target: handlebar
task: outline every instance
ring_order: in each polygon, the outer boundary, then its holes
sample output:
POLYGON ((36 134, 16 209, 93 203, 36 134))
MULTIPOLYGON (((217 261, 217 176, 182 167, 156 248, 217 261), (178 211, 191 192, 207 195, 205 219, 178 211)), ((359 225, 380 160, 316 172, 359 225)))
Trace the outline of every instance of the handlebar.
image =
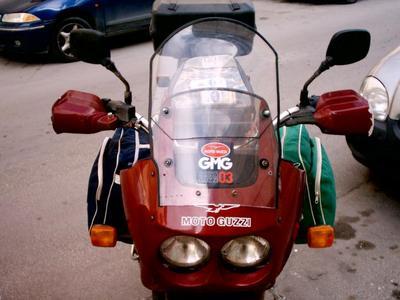
POLYGON ((83 133, 85 134, 94 133, 106 130, 113 130, 120 126, 133 127, 141 127, 147 131, 148 121, 135 111, 135 107, 120 101, 115 101, 108 99, 101 99, 95 95, 88 93, 71 90, 65 93, 61 98, 56 101, 52 108, 52 122, 55 133, 83 133))
MULTIPOLYGON (((303 107, 297 106, 289 109, 280 115, 280 122, 279 126, 292 126, 300 124, 314 124, 318 126, 322 132, 329 134, 345 135, 354 134, 370 134, 373 127, 373 117, 369 110, 369 106, 368 101, 363 98, 360 94, 352 90, 344 90, 326 93, 320 96, 313 96, 309 98, 309 105, 303 107)), ((277 121, 275 118, 274 127, 278 126, 277 121)))
MULTIPOLYGON (((95 95, 78 91, 68 91, 59 99, 55 103, 52 108, 52 119, 53 127, 56 133, 94 133, 106 130, 113 130, 119 127, 130 127, 141 128, 147 131, 148 125, 148 121, 141 115, 136 113, 134 106, 125 103, 121 101, 115 101, 108 99, 101 99, 95 95)), ((365 134, 371 131, 373 124, 373 119, 369 109, 368 102, 359 94, 351 90, 344 90, 324 94, 319 97, 315 96, 311 97, 309 105, 303 107, 299 106, 294 107, 287 110, 280 115, 280 122, 279 126, 293 126, 299 124, 316 124, 324 133, 345 135, 350 134, 365 134)), ((276 118, 273 122, 275 127, 278 126, 276 118)))

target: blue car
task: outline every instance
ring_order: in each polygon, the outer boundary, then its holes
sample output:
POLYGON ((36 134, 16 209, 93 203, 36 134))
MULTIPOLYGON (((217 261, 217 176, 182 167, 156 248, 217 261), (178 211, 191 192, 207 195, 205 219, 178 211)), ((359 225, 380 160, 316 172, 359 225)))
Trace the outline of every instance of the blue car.
POLYGON ((16 52, 48 52, 58 60, 71 61, 75 60, 70 50, 69 37, 72 30, 78 28, 93 28, 105 32, 107 36, 111 36, 147 28, 150 22, 153 0, 0 0, 0 49, 6 49, 16 52))

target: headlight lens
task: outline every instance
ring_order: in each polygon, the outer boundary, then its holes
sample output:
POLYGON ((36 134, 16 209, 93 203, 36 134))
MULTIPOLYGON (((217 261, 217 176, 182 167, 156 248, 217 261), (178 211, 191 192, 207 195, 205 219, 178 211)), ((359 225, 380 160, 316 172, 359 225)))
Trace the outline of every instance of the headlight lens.
POLYGON ((270 250, 270 246, 268 241, 261 237, 255 236, 247 236, 234 239, 225 244, 221 250, 222 257, 224 261, 231 265, 235 267, 242 268, 246 268, 258 266, 266 260, 270 250))
POLYGON ((200 265, 207 261, 210 255, 210 249, 209 245, 205 242, 199 239, 193 237, 187 236, 175 236, 168 239, 163 242, 160 248, 161 254, 168 264, 174 267, 183 268, 192 268, 200 265))
POLYGON ((361 95, 367 99, 375 119, 377 120, 384 121, 388 114, 389 98, 386 90, 383 84, 379 80, 374 77, 368 76, 364 81, 361 87, 360 91, 361 95))
POLYGON ((9 14, 4 14, 1 21, 5 23, 28 23, 38 21, 40 21, 40 19, 34 15, 26 13, 13 13, 9 14))

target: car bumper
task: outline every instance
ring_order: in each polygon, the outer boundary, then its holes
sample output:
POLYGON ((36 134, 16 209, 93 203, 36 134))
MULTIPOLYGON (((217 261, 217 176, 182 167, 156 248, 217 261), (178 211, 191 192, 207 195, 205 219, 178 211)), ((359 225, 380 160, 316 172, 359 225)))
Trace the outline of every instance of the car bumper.
POLYGON ((394 120, 388 118, 385 122, 375 120, 375 124, 373 133, 370 137, 357 135, 353 136, 347 136, 346 139, 354 157, 363 164, 369 167, 375 168, 388 167, 400 164, 400 121, 394 120))
POLYGON ((12 25, 0 23, 0 50, 10 51, 15 52, 43 52, 48 50, 49 41, 53 22, 44 23, 36 24, 30 26, 18 24, 12 25))

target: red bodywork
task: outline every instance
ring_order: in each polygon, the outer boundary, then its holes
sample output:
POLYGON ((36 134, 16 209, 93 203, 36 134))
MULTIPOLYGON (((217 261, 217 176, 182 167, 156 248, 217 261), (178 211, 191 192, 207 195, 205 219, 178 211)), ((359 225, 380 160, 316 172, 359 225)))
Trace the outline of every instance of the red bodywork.
POLYGON ((330 134, 337 134, 341 135, 354 134, 367 134, 373 125, 372 120, 372 115, 369 110, 369 102, 356 92, 352 90, 341 90, 323 94, 319 98, 314 115, 314 119, 316 120, 316 124, 320 127, 322 132, 330 134))
MULTIPOLYGON (((232 205, 226 210, 220 210, 217 205, 212 209, 206 205, 202 207, 189 205, 183 206, 160 206, 160 176, 167 175, 168 169, 161 170, 152 159, 137 161, 135 166, 121 172, 121 182, 125 211, 130 231, 140 257, 142 283, 148 288, 154 291, 171 291, 234 292, 238 291, 253 292, 261 292, 271 287, 282 270, 288 258, 296 237, 301 210, 305 180, 304 172, 294 167, 290 162, 281 161, 279 168, 280 191, 276 209, 273 177, 269 178, 263 172, 251 186, 235 188, 239 192, 235 199, 242 205, 232 205), (169 268, 160 256, 159 249, 163 241, 175 235, 188 235, 197 237, 207 242, 211 250, 211 256, 208 262, 197 270, 183 273, 169 268), (270 243, 271 251, 266 264, 251 271, 237 271, 227 266, 222 260, 220 252, 224 244, 234 238, 247 235, 255 235, 263 237, 270 243), (182 225, 182 217, 214 218, 235 217, 251 219, 251 226, 247 227, 212 226, 187 224, 182 225)), ((77 91, 68 91, 54 104, 52 112, 53 127, 57 133, 65 132, 88 133, 114 128, 117 124, 117 117, 108 115, 101 101, 97 96, 77 91)), ((353 91, 337 91, 322 95, 319 100, 314 115, 317 124, 323 132, 336 134, 357 133, 367 133, 371 126, 371 117, 366 100, 353 91)), ((276 170, 277 162, 274 158, 274 153, 278 153, 277 146, 269 142, 275 139, 273 127, 267 122, 259 131, 264 132, 259 142, 257 158, 269 158, 271 170, 276 170)), ((160 133, 154 150, 162 158, 173 157, 171 141, 160 133)), ((229 206, 232 189, 213 190, 210 194, 221 195, 216 198, 228 198, 227 202, 221 202, 229 206)), ((177 182, 175 173, 166 177, 164 186, 183 189, 177 182)), ((184 197, 190 197, 188 192, 184 197)))
POLYGON ((272 286, 285 264, 290 253, 296 236, 302 204, 304 183, 304 172, 296 168, 291 163, 281 160, 280 171, 281 188, 277 208, 239 207, 217 212, 209 212, 204 208, 192 206, 159 206, 158 173, 155 163, 151 160, 144 160, 138 162, 134 167, 121 172, 121 183, 126 216, 131 234, 140 257, 141 275, 143 284, 148 288, 155 291, 184 291, 188 288, 192 291, 200 290, 204 292, 264 291, 272 286), (159 253, 161 243, 168 238, 177 235, 189 235, 198 237, 208 243, 211 249, 211 258, 203 267, 195 271, 182 273, 172 270, 166 266, 159 253), (268 240, 271 246, 270 255, 266 264, 252 271, 244 272, 238 272, 226 266, 221 259, 220 252, 223 245, 233 238, 245 235, 258 235, 268 240), (203 217, 242 217, 251 218, 251 227, 187 226, 181 226, 181 218, 190 216, 203 217))
POLYGON ((70 90, 65 93, 62 97, 55 102, 52 108, 52 122, 55 133, 86 133, 84 134, 99 132, 105 130, 112 130, 116 128, 118 123, 118 118, 113 115, 109 115, 104 106, 104 105, 98 96, 80 91, 70 90))

